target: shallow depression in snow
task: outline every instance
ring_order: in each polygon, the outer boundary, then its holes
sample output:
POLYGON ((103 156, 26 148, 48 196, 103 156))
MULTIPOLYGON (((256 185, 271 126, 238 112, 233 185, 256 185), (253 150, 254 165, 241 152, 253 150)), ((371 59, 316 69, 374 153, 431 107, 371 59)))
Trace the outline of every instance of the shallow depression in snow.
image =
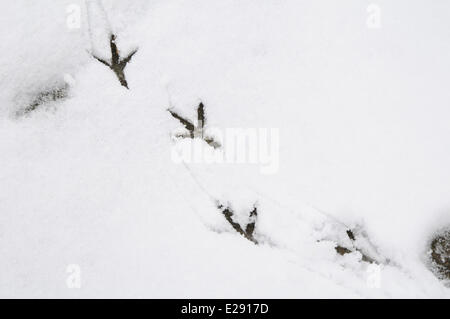
POLYGON ((35 4, 22 0, 8 3, 0 22, 0 36, 6 45, 0 58, 0 257, 0 296, 13 297, 246 297, 450 297, 448 289, 428 268, 429 246, 435 231, 449 224, 450 130, 447 122, 449 94, 446 88, 450 74, 447 10, 450 4, 418 1, 379 1, 382 12, 382 27, 374 31, 366 26, 367 6, 356 0, 338 4, 331 1, 214 1, 206 0, 180 1, 41 1, 35 4), (217 147, 206 139, 228 129, 274 129, 279 133, 271 153, 278 164, 272 174, 263 174, 255 163, 177 163, 172 152, 198 151, 214 157, 232 152, 226 142, 217 147), (111 34, 121 59, 137 50, 123 70, 129 90, 107 64, 113 65, 111 34), (81 289, 70 289, 71 268, 81 271, 81 289), (197 125, 192 139, 188 124, 168 113, 169 109, 197 125), (199 102, 204 103, 204 131, 197 124, 199 102), (69 28, 66 20, 76 14, 79 7, 79 28, 69 28))

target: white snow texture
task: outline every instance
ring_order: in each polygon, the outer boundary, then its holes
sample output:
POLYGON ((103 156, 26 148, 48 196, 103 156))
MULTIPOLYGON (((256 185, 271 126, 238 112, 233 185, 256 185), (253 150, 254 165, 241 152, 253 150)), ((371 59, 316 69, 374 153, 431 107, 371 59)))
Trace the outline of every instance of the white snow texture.
POLYGON ((449 1, 377 0, 375 9, 367 0, 255 0, 16 0, 3 3, 0 19, 0 176, 0 297, 123 298, 450 298, 450 289, 430 271, 427 255, 432 234, 450 224, 450 89, 449 1), (259 164, 176 163, 172 151, 186 152, 191 148, 214 154, 227 151, 225 146, 215 150, 202 140, 174 137, 185 129, 167 110, 171 108, 193 121, 200 101, 204 103, 208 129, 222 131, 230 128, 279 130, 278 169, 272 174, 262 174, 259 164), (124 70, 130 90, 122 87, 113 71, 92 57, 111 60, 110 35, 114 33, 121 57, 139 49, 124 70), (257 206, 255 244, 236 232, 217 206, 219 202, 234 212, 234 220, 245 227, 250 211, 257 206), (55 89, 64 91, 62 98, 48 97, 55 89), (346 248, 351 252, 341 255, 335 248, 346 248), (350 229, 357 238, 353 242, 347 233, 350 229))

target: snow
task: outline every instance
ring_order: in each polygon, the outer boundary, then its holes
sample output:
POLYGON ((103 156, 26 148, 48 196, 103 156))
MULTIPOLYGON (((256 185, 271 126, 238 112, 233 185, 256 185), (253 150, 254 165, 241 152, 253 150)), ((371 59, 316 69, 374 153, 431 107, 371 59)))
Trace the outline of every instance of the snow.
POLYGON ((382 29, 366 28, 368 3, 354 0, 340 3, 334 1, 208 0, 103 1, 104 15, 98 1, 86 1, 98 9, 88 20, 85 1, 17 1, 6 4, 0 22, 3 47, 0 63, 0 229, 0 297, 299 298, 394 298, 450 298, 450 290, 429 271, 426 258, 430 237, 449 222, 450 135, 448 102, 450 97, 445 85, 450 80, 448 2, 378 1, 382 14, 382 29), (193 122, 200 100, 205 104, 208 130, 219 132, 232 128, 279 129, 279 169, 273 174, 261 174, 261 164, 175 163, 172 151, 198 150, 211 155, 231 150, 213 150, 202 139, 174 139, 183 126, 166 111, 171 107, 193 122), (91 57, 91 52, 105 59, 111 58, 107 34, 110 27, 117 36, 117 44, 123 57, 138 46, 139 50, 125 69, 130 91, 123 88, 111 70, 91 57), (217 208, 217 201, 233 210, 235 220, 244 226, 252 209, 257 206, 256 245, 236 233, 217 208), (40 93, 69 82, 68 98, 44 104, 29 114, 17 115, 40 93), (66 24, 68 6, 75 4, 81 7, 80 29, 69 29, 66 24), (381 263, 378 267, 363 261, 359 251, 342 256, 336 253, 336 245, 351 249, 354 245, 381 263), (80 265, 81 289, 69 289, 67 266, 80 265), (354 229, 358 239, 353 243, 345 232, 354 229), (369 283, 378 270, 380 280, 374 286, 369 283))

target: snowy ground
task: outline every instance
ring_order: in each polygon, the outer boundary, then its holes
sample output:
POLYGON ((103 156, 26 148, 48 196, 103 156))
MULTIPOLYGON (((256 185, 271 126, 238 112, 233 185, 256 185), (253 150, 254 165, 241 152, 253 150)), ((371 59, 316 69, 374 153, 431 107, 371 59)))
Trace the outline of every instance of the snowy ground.
POLYGON ((430 240, 436 231, 450 224, 450 132, 449 119, 450 43, 450 1, 377 0, 374 8, 368 1, 232 0, 105 0, 100 7, 97 0, 16 0, 3 5, 0 20, 1 51, 0 72, 0 297, 71 297, 270 298, 330 297, 347 298, 450 298, 450 291, 430 270, 427 257, 430 240), (269 163, 275 165, 271 175, 262 172, 269 162, 240 164, 177 163, 173 157, 174 149, 182 154, 192 149, 215 155, 230 152, 225 143, 216 151, 200 139, 175 139, 184 127, 166 111, 170 107, 182 116, 194 120, 200 100, 205 104, 207 127, 212 134, 232 128, 274 129, 269 163), (91 56, 110 60, 109 32, 116 34, 121 57, 139 48, 124 70, 130 91, 121 86, 113 71, 91 56), (255 205, 258 212, 254 234, 258 246, 237 233, 218 208, 217 201, 233 210, 234 220, 244 228, 255 205), (48 102, 46 92, 64 90, 63 98, 48 102), (36 101, 42 102, 30 112, 23 112, 36 101), (351 252, 340 256, 335 247, 347 249, 351 252), (355 241, 346 233, 351 228, 355 241))

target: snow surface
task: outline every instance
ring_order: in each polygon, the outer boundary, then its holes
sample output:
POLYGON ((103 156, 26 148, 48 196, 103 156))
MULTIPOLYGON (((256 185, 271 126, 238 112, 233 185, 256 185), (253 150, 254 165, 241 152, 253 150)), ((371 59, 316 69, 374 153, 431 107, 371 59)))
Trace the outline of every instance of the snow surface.
MULTIPOLYGON (((84 0, 16 0, 3 5, 0 18, 2 50, 0 62, 0 297, 42 297, 297 298, 303 297, 374 298, 450 298, 450 291, 427 269, 427 245, 435 231, 450 224, 450 148, 449 103, 450 51, 449 1, 377 1, 382 13, 382 28, 374 30, 366 27, 368 1, 187 0, 105 0, 100 11, 88 10, 84 0), (209 128, 279 128, 279 171, 271 175, 262 175, 257 164, 176 164, 170 155, 174 147, 182 151, 192 147, 214 152, 201 140, 174 140, 173 135, 181 126, 167 111, 170 106, 192 119, 199 101, 204 101, 209 128), (123 56, 138 46, 139 50, 125 70, 130 90, 121 87, 113 72, 90 56, 90 52, 109 59, 108 28, 116 34, 118 46, 123 56), (361 229, 372 244, 359 237, 359 245, 373 251, 382 264, 379 288, 367 284, 371 267, 358 251, 342 256, 335 252, 336 245, 350 246, 346 229, 361 229), (234 231, 216 207, 215 199, 234 208, 236 220, 243 222, 255 203, 258 208, 256 235, 260 244, 256 246, 234 231), (66 84, 70 86, 67 99, 47 103, 28 115, 19 114, 40 93, 66 84), (66 268, 73 263, 81 268, 81 289, 68 289, 66 268), (81 7, 81 29, 67 28, 67 6, 75 4, 81 7)), ((98 1, 88 0, 87 4, 98 8, 98 1)))

